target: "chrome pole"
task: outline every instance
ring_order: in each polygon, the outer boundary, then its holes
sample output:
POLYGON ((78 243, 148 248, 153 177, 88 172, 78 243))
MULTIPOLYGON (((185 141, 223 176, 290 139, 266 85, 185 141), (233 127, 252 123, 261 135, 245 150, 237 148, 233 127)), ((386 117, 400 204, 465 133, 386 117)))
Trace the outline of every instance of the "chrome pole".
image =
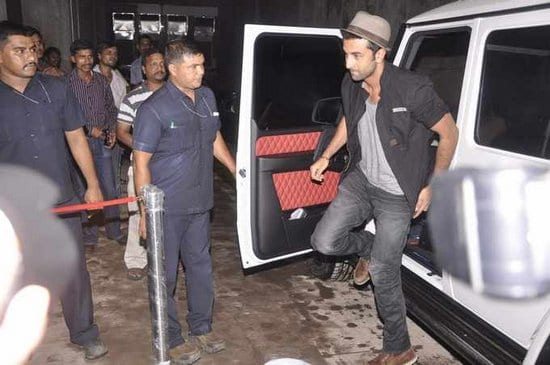
POLYGON ((165 365, 170 364, 169 352, 168 333, 167 304, 167 293, 165 269, 164 264, 164 236, 163 232, 164 194, 162 190, 153 185, 146 185, 141 190, 140 195, 146 208, 147 238, 148 276, 148 286, 150 309, 152 325, 152 345, 154 365, 165 365))

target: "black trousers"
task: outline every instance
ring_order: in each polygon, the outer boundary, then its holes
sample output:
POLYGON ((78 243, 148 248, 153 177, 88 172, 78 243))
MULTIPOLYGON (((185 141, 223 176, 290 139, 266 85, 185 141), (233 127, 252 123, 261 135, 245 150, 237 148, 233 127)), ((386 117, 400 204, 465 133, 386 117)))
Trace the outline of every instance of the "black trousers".
MULTIPOLYGON (((61 302, 64 318, 70 334, 70 341, 75 344, 84 345, 98 338, 99 336, 99 331, 97 326, 94 322, 92 295, 90 278, 86 263, 83 241, 80 213, 73 213, 60 216, 71 232, 74 237, 73 243, 77 246, 78 258, 78 263, 76 271, 71 275, 72 279, 66 289, 61 296, 61 302)), ((67 204, 79 204, 78 200, 75 198, 67 204)))

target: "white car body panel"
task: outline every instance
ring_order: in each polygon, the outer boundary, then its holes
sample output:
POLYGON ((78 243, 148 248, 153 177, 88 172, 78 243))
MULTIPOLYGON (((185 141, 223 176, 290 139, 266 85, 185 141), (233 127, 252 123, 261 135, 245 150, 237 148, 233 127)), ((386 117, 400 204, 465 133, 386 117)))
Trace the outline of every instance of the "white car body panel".
POLYGON ((447 4, 429 11, 423 13, 408 20, 408 24, 439 21, 452 18, 472 16, 478 14, 497 12, 532 6, 543 5, 549 3, 547 0, 468 0, 462 0, 447 4))
MULTIPOLYGON (((403 55, 407 41, 411 35, 418 32, 456 28, 465 26, 471 28, 471 39, 461 95, 461 100, 457 118, 457 125, 460 131, 459 142, 451 168, 466 167, 484 168, 507 167, 550 167, 550 161, 545 159, 505 151, 479 145, 474 141, 475 123, 478 104, 485 44, 488 34, 494 30, 548 25, 550 17, 550 8, 517 14, 491 17, 416 26, 411 26, 406 30, 394 63, 398 65, 403 55)), ((533 334, 550 308, 550 295, 534 300, 508 301, 491 298, 475 292, 471 287, 444 273, 444 285, 442 290, 473 312, 525 348, 530 346, 533 334)), ((449 17, 447 13, 441 12, 439 7, 432 15, 426 14, 412 19, 409 23, 439 19, 435 14, 444 18, 449 17)), ((526 3, 549 3, 538 1, 514 2, 504 1, 498 4, 500 9, 526 3)), ((490 1, 476 1, 483 11, 488 11, 490 1)), ((470 1, 448 4, 451 9, 459 9, 470 1)), ((419 273, 405 258, 402 263, 414 272, 419 273)), ((426 279, 425 275, 419 276, 426 279)))

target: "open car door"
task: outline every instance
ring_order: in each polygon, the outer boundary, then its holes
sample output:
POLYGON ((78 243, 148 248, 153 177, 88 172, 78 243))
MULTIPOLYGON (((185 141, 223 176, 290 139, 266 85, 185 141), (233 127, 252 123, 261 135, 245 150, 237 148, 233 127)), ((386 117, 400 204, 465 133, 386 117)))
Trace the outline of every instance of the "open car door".
POLYGON ((314 154, 320 140, 328 141, 338 120, 336 102, 339 106, 340 84, 345 69, 339 30, 255 25, 246 25, 244 40, 237 161, 237 224, 240 250, 243 268, 250 268, 270 262, 310 252, 310 236, 329 203, 336 194, 340 174, 345 164, 345 153, 337 155, 325 175, 325 181, 321 184, 311 182, 309 175, 309 166, 313 163, 314 154))

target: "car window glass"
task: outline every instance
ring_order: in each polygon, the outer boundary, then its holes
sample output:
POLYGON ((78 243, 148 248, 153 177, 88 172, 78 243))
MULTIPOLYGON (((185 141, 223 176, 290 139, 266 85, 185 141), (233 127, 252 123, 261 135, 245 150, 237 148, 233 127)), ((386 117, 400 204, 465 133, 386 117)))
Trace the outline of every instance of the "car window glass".
POLYGON ((450 109, 451 113, 456 120, 459 105, 465 66, 470 36, 470 28, 459 28, 435 32, 420 32, 413 35, 410 40, 405 54, 403 66, 407 69, 428 76, 434 84, 434 88, 450 109))
POLYGON ((254 83, 253 118, 261 130, 274 130, 314 126, 311 117, 314 105, 319 99, 340 96, 340 84, 345 68, 340 38, 333 36, 324 36, 272 34, 264 34, 256 40, 254 55, 254 83))
POLYGON ((550 133, 550 25, 526 28, 494 31, 488 37, 485 45, 483 71, 476 127, 476 140, 479 144, 525 155, 546 158, 550 158, 550 149, 548 145, 550 133))

